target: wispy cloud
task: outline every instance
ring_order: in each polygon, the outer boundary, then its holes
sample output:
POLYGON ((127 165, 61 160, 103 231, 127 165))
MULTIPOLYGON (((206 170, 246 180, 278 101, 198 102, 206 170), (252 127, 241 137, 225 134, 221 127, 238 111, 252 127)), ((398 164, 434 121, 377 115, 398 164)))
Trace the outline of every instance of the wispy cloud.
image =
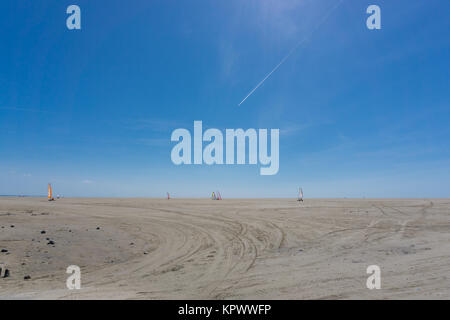
POLYGON ((299 133, 317 125, 319 124, 307 123, 302 123, 300 124, 290 124, 280 127, 280 134, 284 136, 290 136, 295 135, 299 133))
POLYGON ((295 14, 297 11, 302 9, 306 3, 311 2, 307 0, 286 0, 282 1, 276 0, 268 0, 262 1, 256 0, 250 2, 251 7, 258 25, 259 29, 270 28, 277 32, 280 36, 289 37, 295 36, 298 31, 298 21, 295 14))
POLYGON ((38 109, 28 108, 10 107, 0 107, 0 110, 8 110, 15 111, 26 112, 43 113, 49 113, 49 111, 42 110, 38 109))
POLYGON ((145 130, 155 132, 167 132, 172 130, 181 126, 179 122, 174 120, 168 119, 131 119, 126 122, 126 128, 133 130, 145 130))
POLYGON ((238 50, 235 49, 231 41, 221 41, 219 47, 219 52, 220 60, 221 64, 222 74, 225 78, 229 78, 233 75, 237 68, 236 64, 238 60, 239 55, 238 50))
POLYGON ((150 146, 156 146, 160 147, 162 146, 166 146, 170 145, 171 141, 170 142, 170 137, 166 138, 142 138, 137 140, 136 143, 141 145, 150 146))

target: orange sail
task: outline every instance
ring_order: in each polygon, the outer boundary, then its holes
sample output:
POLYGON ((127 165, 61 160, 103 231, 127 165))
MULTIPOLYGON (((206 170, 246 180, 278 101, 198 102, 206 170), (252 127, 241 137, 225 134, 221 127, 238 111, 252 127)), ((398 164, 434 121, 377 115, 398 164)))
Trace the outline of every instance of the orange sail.
POLYGON ((48 195, 48 199, 51 200, 52 199, 52 195, 51 186, 49 182, 48 195))

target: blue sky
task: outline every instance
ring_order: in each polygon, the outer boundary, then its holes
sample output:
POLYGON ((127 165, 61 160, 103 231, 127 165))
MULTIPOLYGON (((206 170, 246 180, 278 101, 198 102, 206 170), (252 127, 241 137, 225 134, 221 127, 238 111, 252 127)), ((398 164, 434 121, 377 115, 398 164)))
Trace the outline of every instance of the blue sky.
POLYGON ((60 1, 4 0, 0 4, 0 194, 46 194, 46 183, 52 182, 55 192, 67 196, 165 196, 166 190, 179 197, 206 197, 214 190, 220 190, 223 197, 295 197, 297 188, 302 185, 306 197, 450 197, 450 81, 450 2, 446 0, 390 1, 344 1, 318 29, 316 24, 338 0, 236 1, 60 1), (261 176, 256 165, 176 166, 171 161, 171 132, 178 127, 193 130, 193 120, 202 120, 205 128, 280 128, 280 170, 276 176, 261 176), (312 35, 240 106, 236 106, 298 42, 308 34, 312 35), (373 31, 366 29, 366 9, 371 3, 381 6, 382 29, 373 31), (66 27, 66 9, 72 3, 81 7, 82 29, 70 31, 66 27))

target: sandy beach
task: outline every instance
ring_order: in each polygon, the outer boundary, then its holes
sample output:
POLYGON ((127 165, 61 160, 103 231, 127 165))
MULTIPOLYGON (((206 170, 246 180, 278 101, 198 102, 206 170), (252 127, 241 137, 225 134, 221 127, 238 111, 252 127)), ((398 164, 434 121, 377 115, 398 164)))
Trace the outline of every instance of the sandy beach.
POLYGON ((9 276, 0 280, 0 299, 450 299, 450 199, 307 199, 302 204, 293 199, 227 199, 220 201, 205 199, 144 199, 66 198, 51 202, 43 198, 5 198, 0 199, 0 261, 9 271, 9 276), (66 285, 66 267, 77 264, 81 269, 81 290, 67 290, 66 285), (381 269, 381 289, 369 290, 366 286, 368 265, 378 265, 381 269))

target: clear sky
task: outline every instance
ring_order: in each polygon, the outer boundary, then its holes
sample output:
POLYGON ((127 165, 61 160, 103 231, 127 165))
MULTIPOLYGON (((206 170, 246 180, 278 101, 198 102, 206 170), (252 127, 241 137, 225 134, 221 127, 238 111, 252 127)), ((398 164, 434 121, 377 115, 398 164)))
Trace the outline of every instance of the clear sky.
POLYGON ((67 196, 140 196, 163 197, 168 190, 175 197, 206 197, 218 189, 224 197, 296 197, 297 187, 302 186, 306 197, 450 197, 450 0, 381 1, 346 0, 317 28, 318 23, 339 0, 319 0, 141 1, 43 0, 39 1, 3 0, 0 6, 0 194, 46 195, 47 182, 52 182, 55 192, 67 196), (256 165, 175 166, 171 160, 171 132, 178 127, 193 130, 193 120, 201 120, 206 128, 280 128, 280 169, 276 176, 261 176, 256 165), (371 3, 381 6, 382 30, 367 30, 366 9, 371 3), (238 103, 265 77, 296 44, 309 34, 309 38, 238 108, 238 103), (72 3, 81 7, 81 30, 67 30, 66 9, 72 3))

